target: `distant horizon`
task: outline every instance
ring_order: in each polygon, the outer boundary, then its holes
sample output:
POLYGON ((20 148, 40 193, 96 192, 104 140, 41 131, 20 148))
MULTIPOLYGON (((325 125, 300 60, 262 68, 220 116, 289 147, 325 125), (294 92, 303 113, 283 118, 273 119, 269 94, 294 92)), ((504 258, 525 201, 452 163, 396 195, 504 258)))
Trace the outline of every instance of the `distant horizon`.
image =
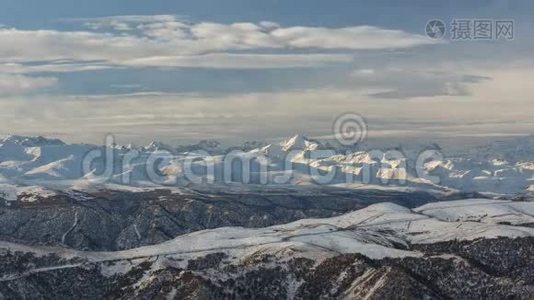
MULTIPOLYGON (((491 135, 455 136, 425 137, 417 136, 408 138, 404 137, 370 137, 361 143, 362 147, 392 148, 400 145, 409 146, 412 144, 416 148, 422 145, 436 144, 442 147, 457 151, 467 149, 474 146, 481 146, 500 141, 513 140, 523 137, 534 137, 534 134, 509 134, 507 135, 491 135)), ((311 136, 299 133, 282 137, 274 137, 263 139, 244 139, 240 140, 234 139, 233 140, 212 138, 191 140, 178 138, 166 140, 151 139, 147 137, 146 141, 134 142, 123 141, 120 136, 113 135, 117 145, 123 146, 144 147, 153 142, 160 143, 173 147, 195 145, 203 141, 216 141, 224 148, 239 146, 249 142, 257 142, 265 144, 277 144, 293 137, 299 135, 312 140, 316 140, 322 143, 330 143, 339 146, 333 137, 317 136, 311 136)), ((80 144, 101 145, 105 144, 105 136, 99 141, 78 140, 51 135, 20 135, 14 134, 10 135, 0 134, 0 140, 14 136, 18 136, 24 138, 33 138, 42 137, 48 139, 57 139, 67 144, 80 144)))

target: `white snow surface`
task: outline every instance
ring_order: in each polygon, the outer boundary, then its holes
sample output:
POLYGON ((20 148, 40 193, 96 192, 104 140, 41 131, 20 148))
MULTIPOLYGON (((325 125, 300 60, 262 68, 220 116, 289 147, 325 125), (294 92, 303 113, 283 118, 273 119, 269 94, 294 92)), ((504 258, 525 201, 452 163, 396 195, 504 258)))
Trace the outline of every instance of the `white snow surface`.
MULTIPOLYGON (((423 167, 431 175, 439 177, 439 184, 418 177, 414 170, 405 167, 412 159, 391 159, 372 151, 354 150, 328 153, 328 147, 315 140, 309 139, 300 134, 281 142, 242 151, 238 155, 250 162, 251 183, 258 183, 259 174, 266 175, 269 184, 316 185, 317 179, 310 171, 336 171, 338 176, 323 184, 342 186, 348 188, 369 185, 400 189, 414 189, 449 192, 454 191, 472 191, 500 195, 534 192, 534 135, 504 142, 498 142, 460 154, 448 155, 440 160, 428 160, 423 167), (368 172, 374 181, 361 183, 368 172), (290 169, 284 168, 287 155, 292 164, 290 169), (280 181, 284 176, 288 177, 287 182, 280 181), (347 182, 347 177, 352 177, 354 181, 347 182), (405 182, 398 181, 405 176, 405 182), (260 161, 259 156, 266 159, 260 161)), ((184 162, 196 158, 191 167, 192 173, 218 183, 223 183, 224 153, 216 142, 203 142, 198 145, 175 147, 155 142, 139 148, 116 146, 107 147, 87 144, 66 144, 58 140, 39 137, 10 136, 0 141, 0 182, 18 186, 40 186, 53 189, 90 188, 103 184, 130 187, 182 186, 192 183, 184 176, 184 162), (87 154, 93 150, 111 153, 113 160, 112 173, 105 177, 106 160, 98 159, 91 164, 89 172, 83 173, 82 164, 87 154), (166 149, 174 150, 172 158, 158 161, 156 168, 162 176, 155 180, 147 175, 147 159, 157 153, 165 153, 166 149), (214 176, 205 176, 206 160, 213 164, 214 176), (128 162, 128 156, 133 149, 140 155, 128 162)), ((231 168, 232 177, 242 178, 242 168, 231 168)), ((408 158, 412 152, 406 150, 408 158)))
POLYGON ((534 223, 534 206, 533 202, 516 202, 481 199, 466 199, 450 202, 435 202, 424 205, 414 210, 425 215, 444 221, 471 221, 491 224, 508 223, 513 225, 534 223))
MULTIPOLYGON (((179 264, 187 264, 188 260, 211 253, 223 252, 227 254, 229 262, 238 263, 265 254, 276 255, 280 260, 297 256, 319 260, 344 253, 359 253, 371 258, 419 256, 420 252, 408 250, 401 245, 424 243, 431 243, 454 240, 473 240, 481 238, 514 237, 534 236, 534 228, 518 226, 498 224, 492 218, 498 219, 512 210, 517 217, 513 222, 520 225, 522 221, 530 221, 530 214, 534 209, 534 202, 517 202, 482 199, 465 200, 435 203, 422 206, 412 210, 392 203, 380 203, 336 217, 321 219, 305 219, 282 225, 260 228, 226 227, 200 231, 180 236, 160 244, 113 252, 86 252, 60 248, 24 246, 6 242, 0 242, 0 248, 28 252, 34 252, 40 255, 55 253, 66 258, 79 257, 95 262, 139 259, 162 256, 176 258, 179 264), (478 215, 483 211, 488 215, 478 221, 478 215), (462 216, 462 220, 450 220, 452 215, 462 216)), ((123 272, 126 266, 116 267, 116 272, 123 272)), ((105 270, 108 274, 114 270, 105 270)))

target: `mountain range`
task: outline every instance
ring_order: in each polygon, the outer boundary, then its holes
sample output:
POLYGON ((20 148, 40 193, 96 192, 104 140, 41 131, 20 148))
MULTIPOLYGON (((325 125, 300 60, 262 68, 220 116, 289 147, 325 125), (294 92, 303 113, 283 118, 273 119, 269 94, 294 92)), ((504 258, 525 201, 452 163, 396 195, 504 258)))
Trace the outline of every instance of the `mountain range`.
POLYGON ((144 146, 73 144, 43 137, 8 136, 0 141, 0 299, 217 299, 528 299, 534 295, 534 204, 532 200, 534 167, 534 137, 530 136, 453 152, 434 144, 374 149, 366 146, 337 148, 328 143, 298 135, 276 143, 251 142, 226 148, 216 141, 203 141, 195 145, 173 146, 157 142, 144 146), (417 161, 426 150, 435 154, 426 157, 421 166, 425 176, 420 176, 417 161), (201 181, 191 180, 188 171, 201 181))
POLYGON ((0 295, 6 298, 120 298, 223 299, 242 298, 273 299, 403 299, 407 298, 430 299, 528 298, 534 294, 533 270, 534 240, 534 203, 483 199, 463 200, 431 203, 412 209, 388 202, 374 205, 332 218, 304 219, 287 224, 255 229, 239 227, 224 227, 194 232, 154 245, 113 252, 79 251, 66 248, 23 245, 9 242, 0 242, 2 273, 0 277, 0 295))
POLYGON ((323 185, 357 188, 363 185, 393 189, 431 190, 438 193, 459 192, 478 192, 496 195, 529 194, 534 188, 534 136, 523 137, 504 143, 498 142, 459 153, 448 153, 436 158, 425 159, 422 169, 429 176, 435 176, 437 182, 422 178, 416 171, 417 154, 424 150, 443 151, 434 144, 408 149, 401 147, 389 149, 355 149, 350 151, 337 149, 328 144, 298 135, 275 144, 249 143, 224 149, 215 141, 203 141, 196 145, 172 147, 166 144, 154 142, 142 147, 112 145, 104 146, 85 144, 67 144, 55 138, 10 136, 0 141, 0 197, 6 200, 17 200, 21 194, 28 194, 32 191, 76 190, 122 188, 120 189, 189 186, 196 183, 185 176, 187 167, 183 165, 188 161, 191 172, 203 182, 208 181, 214 184, 233 182, 237 183, 281 185, 318 185, 317 177, 322 173, 335 172, 334 176, 326 182, 318 182, 323 185), (247 179, 239 165, 230 165, 231 178, 225 178, 225 160, 229 153, 250 163, 247 179), (93 161, 88 172, 84 172, 82 165, 87 154, 95 150, 111 154, 111 158, 103 157, 93 161), (152 155, 161 158, 153 168, 158 180, 153 180, 147 173, 147 165, 152 155), (107 167, 107 160, 112 160, 111 171, 105 179, 102 175, 107 167), (213 167, 212 174, 208 174, 205 162, 210 162, 213 167), (400 157, 388 157, 388 150, 400 154, 400 157), (136 154, 135 158, 125 161, 133 150, 136 154), (260 181, 262 176, 266 177, 265 182, 260 181), (365 181, 366 171, 370 177, 365 181))

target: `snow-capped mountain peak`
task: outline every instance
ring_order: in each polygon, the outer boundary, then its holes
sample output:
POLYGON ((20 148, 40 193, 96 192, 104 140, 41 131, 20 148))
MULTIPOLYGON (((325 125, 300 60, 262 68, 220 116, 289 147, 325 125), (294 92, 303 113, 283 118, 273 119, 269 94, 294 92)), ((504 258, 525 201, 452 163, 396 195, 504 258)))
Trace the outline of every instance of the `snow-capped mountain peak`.
POLYGON ((161 142, 153 141, 147 145, 143 147, 143 150, 150 152, 152 152, 162 150, 169 150, 173 148, 171 146, 161 142))
POLYGON ((42 136, 27 136, 11 135, 2 139, 0 143, 12 142, 13 143, 25 147, 36 147, 52 145, 65 145, 65 143, 59 139, 50 138, 46 138, 42 136))
MULTIPOLYGON (((334 185, 358 183, 367 173, 371 183, 374 179, 391 178, 406 178, 406 186, 422 189, 437 189, 484 192, 504 194, 527 193, 532 190, 534 175, 534 152, 528 147, 531 141, 528 137, 516 140, 510 140, 508 144, 498 143, 482 148, 481 155, 456 154, 425 161, 424 172, 439 178, 438 187, 419 180, 414 170, 409 167, 414 158, 398 159, 387 158, 382 152, 353 151, 326 153, 312 152, 318 150, 327 149, 322 143, 301 135, 296 135, 280 143, 274 143, 264 146, 260 143, 250 144, 257 147, 251 150, 242 147, 223 149, 217 141, 203 141, 194 145, 174 147, 160 142, 153 142, 146 146, 135 149, 139 152, 129 168, 122 160, 132 147, 114 147, 114 168, 110 178, 111 182, 118 183, 115 176, 136 170, 125 185, 141 186, 149 183, 145 170, 147 154, 164 150, 172 152, 176 157, 167 165, 159 165, 160 170, 176 169, 178 164, 189 154, 200 155, 214 163, 214 174, 223 174, 225 154, 237 149, 249 153, 248 159, 260 154, 267 156, 268 170, 259 167, 253 172, 267 172, 267 177, 277 174, 292 174, 286 183, 312 182, 309 170, 334 171, 339 173, 328 184, 334 185), (354 181, 349 182, 345 180, 347 173, 354 177, 354 181), (507 149, 518 149, 512 156, 507 149), (287 169, 286 159, 294 163, 287 169)), ((83 144, 66 144, 59 140, 37 137, 11 136, 0 140, 0 175, 11 181, 23 182, 27 180, 37 181, 44 186, 51 181, 74 180, 83 180, 82 163, 88 152, 97 149, 104 155, 102 146, 83 144)), ((193 164, 197 175, 204 176, 205 167, 193 164)), ((94 168, 105 169, 104 160, 95 160, 94 168)), ((181 183, 185 178, 174 178, 181 183)), ((224 179, 220 176, 214 178, 219 181, 224 179)), ((241 172, 236 169, 231 172, 241 172)))
POLYGON ((282 146, 282 150, 286 151, 297 150, 310 150, 310 151, 319 149, 322 145, 317 141, 312 140, 302 135, 298 134, 280 143, 280 146, 282 146))

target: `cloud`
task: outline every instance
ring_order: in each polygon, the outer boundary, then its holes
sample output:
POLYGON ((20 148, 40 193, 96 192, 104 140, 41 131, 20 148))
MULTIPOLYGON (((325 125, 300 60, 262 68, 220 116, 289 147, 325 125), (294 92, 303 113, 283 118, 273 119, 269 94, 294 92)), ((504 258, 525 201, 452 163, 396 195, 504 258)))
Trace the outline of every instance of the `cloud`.
POLYGON ((0 39, 10 43, 0 43, 0 68, 15 68, 17 73, 38 72, 39 68, 44 72, 58 72, 92 70, 89 66, 98 69, 123 66, 130 67, 146 66, 161 67, 250 68, 308 67, 333 63, 346 62, 349 55, 353 55, 353 51, 368 49, 377 50, 401 49, 438 43, 420 35, 397 30, 386 29, 370 26, 360 26, 337 28, 313 27, 283 27, 273 22, 265 21, 257 23, 236 23, 226 24, 209 22, 189 23, 170 15, 157 15, 153 16, 122 16, 92 19, 77 19, 92 30, 86 31, 32 30, 22 30, 11 28, 0 28, 0 39), (58 60, 68 60, 70 64, 49 63, 58 60), (335 49, 343 53, 331 53, 335 49))
POLYGON ((41 88, 54 86, 57 82, 57 79, 52 77, 31 77, 22 75, 0 74, 0 95, 6 95, 30 92, 41 88))
POLYGON ((101 17, 97 18, 69 18, 60 20, 66 22, 83 23, 85 27, 92 29, 92 30, 111 29, 118 31, 129 31, 134 29, 134 24, 148 23, 163 22, 170 22, 176 20, 178 16, 170 15, 126 15, 124 16, 101 17))
POLYGON ((31 62, 33 63, 6 63, 0 64, 0 73, 18 74, 41 73, 59 73, 70 72, 91 71, 108 69, 119 68, 120 66, 100 64, 100 63, 92 61, 84 63, 82 62, 74 63, 68 62, 54 61, 49 62, 39 63, 31 62))
POLYGON ((122 36, 105 33, 81 32, 82 31, 67 32, 52 30, 32 30, 0 29, 0 40, 11 41, 7 43, 0 44, 0 56, 2 61, 7 62, 21 62, 42 61, 61 60, 84 61, 104 61, 112 63, 120 62, 126 59, 136 58, 146 56, 148 52, 154 55, 163 55, 175 52, 167 45, 162 45, 154 41, 149 40, 132 36, 122 36))
POLYGON ((124 62, 125 65, 132 66, 154 66, 177 67, 189 67, 204 68, 225 69, 229 68, 238 69, 252 69, 277 68, 310 67, 323 66, 332 63, 350 62, 353 58, 349 55, 337 54, 289 54, 283 55, 261 54, 243 54, 221 53, 210 54, 191 56, 173 56, 151 57, 136 59, 124 62))
POLYGON ((359 69, 352 72, 351 75, 357 87, 363 87, 364 91, 367 91, 367 95, 377 98, 398 99, 425 97, 450 96, 464 96, 470 94, 469 85, 471 85, 492 79, 487 76, 483 76, 459 73, 457 72, 433 71, 421 69, 414 69, 407 66, 402 68, 364 69, 359 69))
MULTIPOLYGON (((410 135, 434 137, 439 135, 508 134, 532 132, 534 124, 531 120, 534 113, 530 95, 534 92, 534 87, 527 82, 534 74, 534 69, 484 70, 467 72, 474 74, 487 74, 492 80, 483 80, 473 86, 469 96, 427 96, 413 97, 402 102, 380 101, 373 95, 362 93, 359 89, 325 88, 258 93, 208 94, 178 94, 158 92, 78 96, 0 97, 0 128, 16 132, 0 132, 5 133, 61 135, 80 141, 101 142, 106 133, 111 132, 130 141, 143 141, 147 139, 184 139, 197 140, 205 138, 238 139, 261 139, 279 136, 287 136, 296 132, 312 135, 329 135, 334 118, 349 111, 363 115, 368 122, 370 138, 388 134, 399 137, 410 135), (502 99, 508 99, 505 106, 502 99)), ((453 75, 438 75, 447 78, 453 75)), ((406 74, 417 73, 408 70, 406 74)), ((374 70, 375 75, 382 70, 374 70)))
POLYGON ((101 17, 89 18, 67 18, 61 19, 61 21, 78 23, 80 22, 84 23, 91 22, 97 24, 106 24, 110 22, 138 23, 145 23, 164 22, 175 21, 181 17, 174 15, 120 15, 118 16, 101 17))
POLYGON ((352 49, 356 50, 369 49, 393 49, 408 48, 423 45, 434 44, 437 42, 423 36, 409 33, 399 30, 391 30, 370 26, 357 26, 353 27, 337 28, 333 29, 320 27, 315 28, 311 27, 301 27, 279 28, 272 31, 271 36, 283 41, 290 47, 303 48, 344 49, 352 49))
POLYGON ((298 26, 290 27, 283 27, 277 23, 269 21, 262 21, 257 23, 239 22, 228 24, 209 22, 202 22, 194 24, 189 23, 185 19, 170 15, 156 15, 154 16, 120 16, 91 19, 81 19, 87 24, 91 24, 91 28, 108 28, 115 29, 118 23, 130 29, 135 28, 139 29, 143 35, 163 39, 171 39, 208 40, 234 48, 250 47, 285 48, 349 49, 353 50, 370 49, 398 49, 440 43, 440 41, 430 39, 422 35, 409 33, 401 30, 386 29, 373 26, 356 26, 336 28, 298 26))

